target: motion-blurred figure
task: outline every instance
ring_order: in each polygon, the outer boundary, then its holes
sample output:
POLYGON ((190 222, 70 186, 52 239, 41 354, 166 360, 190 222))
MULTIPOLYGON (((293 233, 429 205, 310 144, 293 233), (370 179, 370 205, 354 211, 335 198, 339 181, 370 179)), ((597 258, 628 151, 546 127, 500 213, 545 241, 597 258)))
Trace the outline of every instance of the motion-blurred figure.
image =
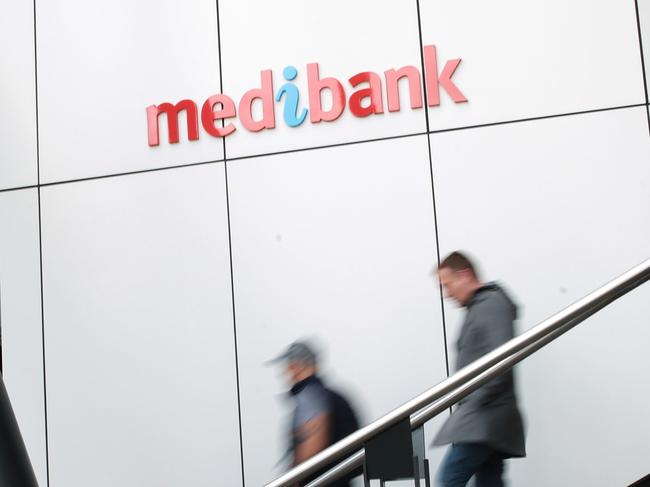
MULTIPOLYGON (((290 447, 292 458, 292 466, 296 466, 322 450, 357 430, 359 425, 356 413, 345 398, 340 394, 325 386, 318 375, 317 356, 312 347, 306 342, 296 341, 280 356, 272 361, 286 363, 286 372, 292 386, 289 392, 294 401, 295 406, 291 423, 290 447)), ((350 479, 357 473, 330 484, 330 487, 350 487, 350 479)), ((326 468, 301 481, 301 485, 305 485, 326 471, 326 468)))
MULTIPOLYGON (((476 487, 503 487, 503 462, 505 458, 526 456, 525 441, 522 420, 518 409, 512 370, 487 383, 460 401, 434 440, 435 445, 452 444, 440 466, 437 479, 443 487, 463 487, 474 475, 476 487)), ((459 252, 453 252, 441 262, 437 274, 446 296, 467 310, 457 343, 457 371, 513 338, 516 306, 497 284, 480 282, 474 267, 468 258, 459 252)))

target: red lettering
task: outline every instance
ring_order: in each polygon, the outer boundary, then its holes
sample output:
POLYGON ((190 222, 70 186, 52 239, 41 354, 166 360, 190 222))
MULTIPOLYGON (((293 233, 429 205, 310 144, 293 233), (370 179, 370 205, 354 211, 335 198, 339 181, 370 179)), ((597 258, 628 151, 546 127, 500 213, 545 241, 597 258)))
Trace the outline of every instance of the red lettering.
POLYGON ((372 114, 379 114, 383 113, 382 85, 380 76, 373 72, 363 72, 355 75, 348 80, 354 88, 364 82, 369 84, 368 88, 361 89, 355 92, 351 95, 348 103, 351 111, 356 117, 365 117, 372 114), (362 100, 369 97, 370 103, 367 107, 362 106, 362 100))
POLYGON ((261 72, 261 88, 257 89, 251 89, 244 94, 239 104, 239 111, 242 124, 247 130, 257 132, 265 128, 270 129, 275 128, 274 100, 272 74, 272 70, 265 70, 261 72), (253 102, 261 99, 263 116, 261 120, 257 121, 252 118, 253 102))
POLYGON ((424 47, 425 76, 427 92, 427 104, 431 107, 440 105, 440 98, 439 85, 443 88, 455 103, 467 102, 467 98, 463 94, 453 82, 451 78, 461 61, 461 59, 448 60, 439 77, 438 72, 436 47, 432 45, 424 47))
POLYGON ((202 108, 202 113, 201 115, 203 128, 211 135, 215 137, 224 137, 230 134, 236 130, 235 126, 231 122, 223 127, 218 127, 215 123, 216 121, 234 117, 236 116, 235 104, 231 98, 222 94, 218 94, 208 98, 202 108), (215 110, 214 107, 217 104, 221 104, 221 109, 215 110))
MULTIPOLYGON (((338 79, 333 77, 320 78, 318 63, 308 63, 307 68, 307 85, 309 101, 309 115, 311 123, 328 122, 338 119, 345 109, 347 102, 353 115, 360 118, 385 113, 381 75, 370 71, 357 73, 347 80, 354 90, 347 101, 344 87, 338 79), (327 100, 331 97, 331 106, 323 108, 323 91, 327 100)), ((249 90, 243 95, 237 106, 233 99, 223 94, 215 94, 205 101, 201 110, 201 122, 206 132, 215 137, 225 137, 236 131, 236 124, 224 122, 239 115, 243 127, 252 132, 275 128, 275 101, 273 85, 273 74, 271 70, 263 70, 260 74, 260 87, 249 90), (253 116, 254 108, 258 120, 253 116)), ((395 112, 401 110, 400 83, 405 77, 408 82, 410 108, 415 109, 422 108, 424 103, 422 87, 423 79, 426 84, 427 106, 431 107, 440 106, 440 89, 444 90, 455 104, 469 101, 452 80, 453 76, 461 62, 460 58, 447 61, 442 70, 438 71, 436 45, 423 46, 424 73, 411 65, 384 71, 388 112, 395 112)), ((193 100, 185 99, 174 104, 166 102, 147 107, 148 142, 151 147, 160 145, 159 120, 161 114, 166 114, 169 144, 179 143, 179 117, 182 111, 186 117, 188 140, 197 140, 199 136, 197 105, 193 100)))
POLYGON ((345 107, 346 102, 344 89, 340 82, 335 78, 326 78, 320 79, 319 74, 319 68, 317 63, 308 63, 307 68, 310 120, 313 124, 323 121, 332 121, 337 119, 342 113, 345 107), (322 109, 321 91, 328 88, 331 92, 333 101, 331 109, 327 111, 322 109))
POLYGON ((153 105, 147 107, 148 135, 148 142, 150 146, 155 146, 159 145, 159 129, 158 118, 161 113, 165 113, 167 115, 169 143, 179 143, 179 137, 178 115, 181 110, 185 110, 187 118, 188 136, 189 140, 196 140, 199 138, 198 131, 197 105, 191 100, 186 99, 179 102, 175 105, 168 103, 163 103, 157 106, 153 105))
POLYGON ((410 101, 411 108, 422 108, 422 98, 420 76, 418 69, 413 66, 406 66, 396 71, 397 70, 393 69, 385 71, 387 98, 389 112, 400 111, 400 105, 399 88, 398 84, 399 80, 405 77, 408 78, 409 83, 410 101))

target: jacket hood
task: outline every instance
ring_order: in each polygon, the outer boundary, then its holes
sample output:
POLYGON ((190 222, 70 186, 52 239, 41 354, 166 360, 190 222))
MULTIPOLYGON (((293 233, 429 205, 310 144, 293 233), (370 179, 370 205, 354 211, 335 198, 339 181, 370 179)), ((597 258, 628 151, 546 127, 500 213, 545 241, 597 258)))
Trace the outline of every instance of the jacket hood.
POLYGON ((482 285, 475 293, 470 300, 467 306, 469 308, 486 300, 491 297, 494 297, 495 294, 505 301, 507 305, 512 309, 513 319, 517 319, 517 306, 514 302, 501 286, 496 282, 489 282, 482 285))

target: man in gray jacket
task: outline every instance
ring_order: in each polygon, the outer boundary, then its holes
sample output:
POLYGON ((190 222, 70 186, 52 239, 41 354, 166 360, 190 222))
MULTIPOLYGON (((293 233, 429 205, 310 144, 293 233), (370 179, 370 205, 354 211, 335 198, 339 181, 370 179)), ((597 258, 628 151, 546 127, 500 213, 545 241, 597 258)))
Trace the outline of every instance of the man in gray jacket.
MULTIPOLYGON (((523 457, 526 453, 522 420, 518 409, 512 370, 487 383, 460 401, 434 440, 435 445, 452 444, 438 471, 438 480, 443 487, 463 487, 474 476, 476 487, 503 487, 503 459, 511 457, 523 457)), ((493 283, 484 284, 480 282, 474 267, 468 258, 459 252, 454 252, 444 259, 438 269, 438 277, 447 297, 453 299, 458 305, 466 308, 466 316, 456 344, 458 352, 456 364, 457 371, 514 337, 514 321, 516 317, 516 306, 499 286, 493 283)))

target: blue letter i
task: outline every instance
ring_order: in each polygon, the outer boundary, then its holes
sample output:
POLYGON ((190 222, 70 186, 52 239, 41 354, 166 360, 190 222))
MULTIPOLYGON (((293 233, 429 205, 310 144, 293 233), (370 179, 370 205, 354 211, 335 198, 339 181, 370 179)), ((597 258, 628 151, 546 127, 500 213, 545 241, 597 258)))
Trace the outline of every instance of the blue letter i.
MULTIPOLYGON (((286 94, 284 109, 284 117, 286 124, 292 127, 296 127, 303 123, 308 112, 304 107, 299 117, 297 115, 299 100, 299 89, 292 83, 286 83, 278 90, 276 97, 276 101, 280 101, 283 95, 286 94)), ((287 81, 291 81, 295 79, 297 75, 297 71, 295 67, 291 66, 286 66, 283 71, 283 76, 287 81)))

